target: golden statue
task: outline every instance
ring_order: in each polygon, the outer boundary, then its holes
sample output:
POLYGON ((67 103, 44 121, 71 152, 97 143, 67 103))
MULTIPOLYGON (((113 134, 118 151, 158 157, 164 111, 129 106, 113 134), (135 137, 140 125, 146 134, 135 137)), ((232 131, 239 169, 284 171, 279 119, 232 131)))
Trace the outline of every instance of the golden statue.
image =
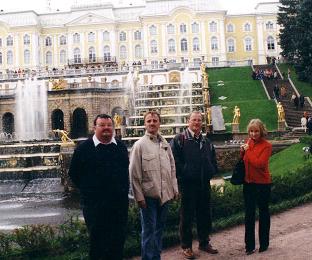
POLYGON ((283 107, 281 103, 282 102, 278 102, 277 107, 278 117, 278 121, 281 122, 285 121, 285 112, 283 107))
POLYGON ((211 112, 212 114, 211 110, 211 107, 208 107, 207 110, 207 124, 210 125, 211 125, 212 121, 212 117, 211 112))
POLYGON ((50 81, 52 84, 52 90, 58 90, 65 89, 65 88, 67 84, 67 82, 63 79, 59 78, 61 79, 56 80, 58 79, 53 79, 50 81))
POLYGON ((203 96, 204 105, 208 106, 209 104, 209 94, 208 89, 204 89, 203 96))
POLYGON ((61 139, 62 143, 74 142, 73 141, 73 140, 69 138, 68 133, 67 131, 58 129, 53 130, 54 133, 59 133, 61 135, 61 139))
POLYGON ((240 110, 238 106, 235 106, 233 113, 234 114, 233 118, 233 122, 231 123, 235 124, 239 124, 240 122, 240 110))
POLYGON ((207 87, 208 89, 208 79, 209 77, 207 73, 205 73, 203 77, 204 78, 203 83, 204 87, 207 87))
POLYGON ((206 65, 203 61, 203 64, 202 62, 200 66, 201 72, 202 75, 206 74, 206 65))
POLYGON ((122 120, 122 116, 116 113, 115 114, 113 118, 114 123, 115 127, 115 129, 120 128, 121 126, 122 120))

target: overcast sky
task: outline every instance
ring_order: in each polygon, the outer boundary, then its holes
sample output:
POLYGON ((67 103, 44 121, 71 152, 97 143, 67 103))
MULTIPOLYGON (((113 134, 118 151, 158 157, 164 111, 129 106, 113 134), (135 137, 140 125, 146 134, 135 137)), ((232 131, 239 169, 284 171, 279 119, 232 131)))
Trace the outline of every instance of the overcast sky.
MULTIPOLYGON (((47 8, 47 4, 49 0, 0 0, 0 9, 5 11, 22 10, 34 10, 40 13, 42 12, 46 12, 47 8)), ((249 12, 253 12, 254 8, 258 2, 272 2, 272 0, 219 0, 223 7, 231 12, 237 13, 238 12, 244 13, 249 12)), ((60 9, 58 10, 63 11, 69 10, 71 5, 72 5, 76 2, 87 4, 89 0, 80 1, 82 0, 50 0, 50 5, 52 10, 60 9)), ((142 2, 143 0, 100 0, 97 2, 115 2, 117 3, 124 2, 128 4, 138 2, 142 2)), ((91 2, 95 2, 95 0, 91 0, 91 2)))

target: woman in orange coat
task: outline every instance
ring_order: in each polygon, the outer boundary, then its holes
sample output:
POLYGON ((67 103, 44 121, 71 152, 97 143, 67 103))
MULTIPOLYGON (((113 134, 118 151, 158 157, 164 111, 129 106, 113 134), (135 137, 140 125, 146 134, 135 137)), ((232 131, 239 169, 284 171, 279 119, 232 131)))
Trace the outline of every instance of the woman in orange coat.
POLYGON ((271 189, 271 176, 269 170, 269 161, 272 151, 272 145, 265 138, 267 131, 263 123, 258 119, 252 119, 249 123, 247 129, 249 137, 245 144, 241 146, 241 155, 243 158, 245 165, 245 183, 243 188, 245 207, 245 244, 246 254, 249 255, 255 252, 255 217, 256 205, 259 209, 259 241, 260 245, 259 252, 263 252, 267 250, 269 246, 270 220, 269 204, 271 189))

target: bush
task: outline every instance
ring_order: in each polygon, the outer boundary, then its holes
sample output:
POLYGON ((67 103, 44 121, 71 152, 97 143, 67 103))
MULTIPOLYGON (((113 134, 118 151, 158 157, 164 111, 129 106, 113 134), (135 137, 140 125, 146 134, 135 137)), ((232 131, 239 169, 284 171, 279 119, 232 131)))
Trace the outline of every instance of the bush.
POLYGON ((311 145, 312 143, 312 136, 308 135, 308 136, 299 137, 301 138, 299 139, 300 143, 305 143, 303 144, 311 145))
POLYGON ((48 225, 27 225, 19 229, 15 229, 12 236, 15 236, 15 241, 26 254, 30 256, 34 256, 49 251, 53 248, 53 244, 55 243, 55 233, 52 227, 48 225))
POLYGON ((9 255, 12 251, 12 236, 4 233, 0 233, 0 256, 4 256, 9 255))

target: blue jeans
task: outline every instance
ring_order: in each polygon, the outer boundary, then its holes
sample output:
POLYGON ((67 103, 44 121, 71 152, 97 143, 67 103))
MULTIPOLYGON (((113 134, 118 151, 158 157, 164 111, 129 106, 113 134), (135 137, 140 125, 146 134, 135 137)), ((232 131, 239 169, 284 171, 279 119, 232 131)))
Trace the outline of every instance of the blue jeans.
POLYGON ((168 202, 161 206, 159 200, 150 198, 145 198, 147 208, 140 210, 141 218, 142 235, 141 236, 142 260, 161 260, 160 254, 161 256, 162 244, 162 234, 167 216, 168 210, 168 202))

